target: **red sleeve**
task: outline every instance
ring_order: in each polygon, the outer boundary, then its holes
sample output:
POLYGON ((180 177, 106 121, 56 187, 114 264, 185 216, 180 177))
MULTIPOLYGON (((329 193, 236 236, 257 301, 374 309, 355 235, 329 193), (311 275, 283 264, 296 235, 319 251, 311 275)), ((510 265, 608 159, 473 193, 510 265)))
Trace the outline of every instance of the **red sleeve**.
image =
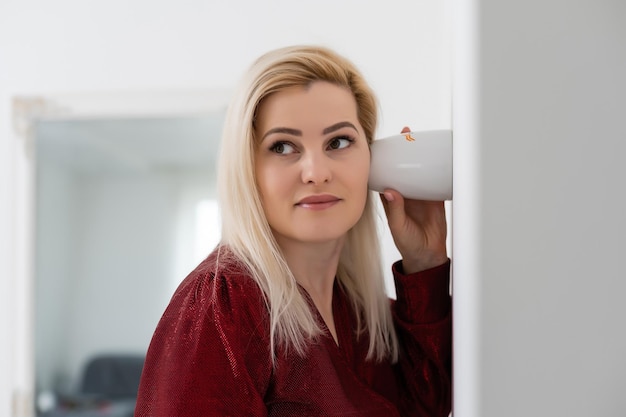
POLYGON ((401 262, 394 264, 393 270, 396 287, 397 299, 393 304, 394 319, 401 347, 400 358, 397 368, 400 384, 404 388, 400 406, 405 416, 420 416, 443 417, 449 415, 451 408, 451 372, 452 334, 451 301, 449 290, 450 261, 442 265, 425 271, 407 275, 403 274, 401 262))
POLYGON ((135 413, 136 417, 246 416, 266 416, 267 412, 263 398, 269 382, 271 368, 263 303, 260 290, 250 278, 243 276, 213 278, 209 273, 192 273, 181 285, 170 302, 156 329, 148 351, 140 384, 135 413))

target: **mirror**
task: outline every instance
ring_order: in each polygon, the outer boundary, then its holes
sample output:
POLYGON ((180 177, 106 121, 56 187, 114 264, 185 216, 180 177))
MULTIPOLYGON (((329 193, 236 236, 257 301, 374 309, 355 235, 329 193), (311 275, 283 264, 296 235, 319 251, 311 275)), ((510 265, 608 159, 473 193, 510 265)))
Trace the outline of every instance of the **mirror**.
POLYGON ((51 409, 61 398, 66 400, 66 407, 79 409, 84 405, 76 398, 70 403, 66 399, 81 391, 85 367, 89 360, 102 355, 125 356, 144 355, 157 322, 177 284, 191 271, 219 240, 219 217, 215 200, 215 163, 225 109, 208 115, 196 116, 77 119, 41 121, 36 124, 36 188, 35 349, 36 387, 39 395, 38 408, 40 412, 51 409))

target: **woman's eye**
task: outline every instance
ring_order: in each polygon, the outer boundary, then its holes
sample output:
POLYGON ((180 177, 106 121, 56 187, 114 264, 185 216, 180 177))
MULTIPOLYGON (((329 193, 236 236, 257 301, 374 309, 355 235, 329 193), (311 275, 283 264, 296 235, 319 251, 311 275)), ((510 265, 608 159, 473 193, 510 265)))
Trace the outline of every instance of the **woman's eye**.
POLYGON ((353 144, 354 140, 348 137, 336 137, 338 138, 333 138, 329 143, 329 148, 334 150, 338 149, 342 149, 348 147, 352 142, 353 144))
POLYGON ((270 148, 271 151, 278 154, 289 154, 294 152, 295 150, 293 146, 285 142, 275 142, 270 148))

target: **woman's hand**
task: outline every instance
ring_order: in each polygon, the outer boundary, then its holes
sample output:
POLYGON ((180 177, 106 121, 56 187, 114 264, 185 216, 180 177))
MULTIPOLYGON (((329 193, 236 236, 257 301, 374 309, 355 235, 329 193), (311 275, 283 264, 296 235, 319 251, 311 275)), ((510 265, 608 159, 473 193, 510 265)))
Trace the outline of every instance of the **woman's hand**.
MULTIPOLYGON (((447 259, 446 241, 447 229, 444 202, 406 199, 398 192, 387 188, 380 196, 387 216, 389 226, 395 243, 402 257, 402 263, 405 274, 422 271, 445 263, 447 259)), ((404 127, 402 133, 410 133, 410 128, 404 127)))

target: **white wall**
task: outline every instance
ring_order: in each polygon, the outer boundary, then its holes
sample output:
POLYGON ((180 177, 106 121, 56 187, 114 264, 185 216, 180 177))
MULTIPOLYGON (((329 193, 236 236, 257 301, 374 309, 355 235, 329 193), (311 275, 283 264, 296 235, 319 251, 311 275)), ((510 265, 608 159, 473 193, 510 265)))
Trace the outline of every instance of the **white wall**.
POLYGON ((456 417, 537 416, 610 416, 625 415, 626 334, 623 321, 626 316, 624 258, 626 226, 625 164, 626 144, 625 104, 626 90, 626 2, 612 0, 542 1, 458 0, 460 36, 456 43, 469 49, 457 50, 454 122, 456 152, 468 143, 472 144, 471 161, 455 159, 455 241, 455 312, 460 320, 455 323, 456 397, 456 417), (456 291, 469 283, 477 286, 468 292, 456 291), (463 320, 465 313, 477 319, 472 323, 463 320), (460 323, 472 325, 473 336, 460 323), (473 258, 462 255, 467 247, 473 258), (466 398, 466 389, 476 395, 466 398), (470 367, 463 361, 475 361, 470 367))
POLYGON ((24 300, 25 286, 14 251, 16 238, 23 234, 15 226, 19 216, 16 204, 23 200, 18 191, 24 186, 16 176, 25 159, 18 137, 11 127, 11 101, 15 96, 29 94, 40 96, 59 93, 205 89, 232 85, 252 59, 267 49, 293 43, 322 43, 333 47, 353 59, 363 70, 378 93, 382 110, 380 135, 390 135, 408 123, 413 129, 450 128, 450 104, 449 28, 445 12, 447 3, 439 1, 391 0, 379 4, 357 0, 294 2, 284 0, 211 2, 196 0, 173 2, 161 0, 54 1, 0 2, 0 233, 0 305, 3 310, 0 322, 0 368, 9 372, 0 372, 0 415, 11 415, 11 397, 17 387, 28 394, 30 369, 23 362, 30 353, 20 348, 15 352, 12 340, 25 338, 13 324, 17 315, 16 301, 24 300))

